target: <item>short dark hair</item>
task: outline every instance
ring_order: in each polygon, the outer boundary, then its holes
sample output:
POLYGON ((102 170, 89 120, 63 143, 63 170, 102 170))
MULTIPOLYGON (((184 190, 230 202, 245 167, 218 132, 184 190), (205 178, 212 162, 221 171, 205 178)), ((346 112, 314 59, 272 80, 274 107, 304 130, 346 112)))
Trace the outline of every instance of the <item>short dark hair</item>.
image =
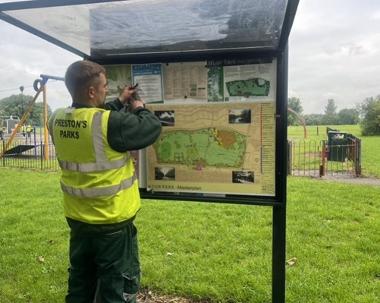
POLYGON ((104 67, 94 62, 86 60, 82 60, 72 63, 67 69, 65 76, 65 84, 72 97, 74 102, 86 98, 87 90, 91 85, 96 85, 98 80, 99 80, 100 74, 106 74, 104 67))

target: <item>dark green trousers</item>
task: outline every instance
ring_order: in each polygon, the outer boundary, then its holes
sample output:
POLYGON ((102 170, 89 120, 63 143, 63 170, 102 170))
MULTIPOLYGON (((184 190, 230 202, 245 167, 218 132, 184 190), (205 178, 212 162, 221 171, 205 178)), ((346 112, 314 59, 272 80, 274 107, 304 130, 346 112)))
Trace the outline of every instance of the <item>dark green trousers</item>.
POLYGON ((87 224, 67 219, 71 229, 70 240, 70 262, 68 286, 68 292, 66 298, 66 303, 91 303, 95 302, 108 303, 136 303, 136 294, 139 288, 140 272, 137 236, 137 230, 132 220, 115 225, 102 225, 100 226, 87 224))

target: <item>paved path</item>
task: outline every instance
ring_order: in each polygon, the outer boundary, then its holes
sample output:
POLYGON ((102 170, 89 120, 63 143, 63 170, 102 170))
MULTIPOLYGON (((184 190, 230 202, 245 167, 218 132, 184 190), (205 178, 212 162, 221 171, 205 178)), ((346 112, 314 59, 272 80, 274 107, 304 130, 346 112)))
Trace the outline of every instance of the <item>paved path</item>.
POLYGON ((346 183, 352 184, 369 185, 376 186, 380 187, 380 180, 379 178, 369 177, 355 177, 351 175, 333 175, 335 176, 327 175, 329 176, 317 177, 313 177, 311 178, 317 179, 335 182, 346 183))
POLYGON ((314 179, 318 179, 322 180, 338 182, 344 183, 357 184, 368 185, 379 186, 380 188, 380 178, 370 177, 355 177, 355 176, 351 174, 335 173, 329 172, 327 176, 319 177, 319 171, 317 170, 311 170, 307 171, 301 170, 293 170, 292 173, 293 176, 304 177, 310 177, 314 179))

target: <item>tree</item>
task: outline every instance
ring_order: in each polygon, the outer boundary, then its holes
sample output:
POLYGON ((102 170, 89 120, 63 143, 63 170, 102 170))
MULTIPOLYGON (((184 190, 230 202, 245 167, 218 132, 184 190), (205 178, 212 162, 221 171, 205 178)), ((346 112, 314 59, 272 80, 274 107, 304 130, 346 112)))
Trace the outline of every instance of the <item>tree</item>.
POLYGON ((325 108, 325 112, 324 116, 322 120, 322 123, 326 125, 330 124, 336 124, 337 122, 337 112, 336 114, 337 107, 335 103, 334 99, 328 99, 328 102, 325 108))
MULTIPOLYGON (((300 99, 295 97, 292 97, 288 99, 288 107, 299 115, 302 115, 303 110, 300 99)), ((295 114, 291 112, 288 112, 288 125, 297 125, 299 124, 299 120, 295 114)))
POLYGON ((27 107, 27 105, 33 98, 33 97, 21 94, 17 94, 19 95, 12 95, 9 97, 3 98, 0 102, 0 109, 2 113, 2 115, 7 116, 17 116, 21 117, 25 111, 27 107))
POLYGON ((340 110, 337 117, 338 117, 338 124, 345 125, 351 125, 358 124, 359 120, 359 113, 357 109, 352 108, 350 109, 346 108, 341 110, 340 110))
POLYGON ((375 98, 371 97, 365 99, 361 106, 361 109, 363 117, 361 124, 362 131, 362 135, 380 135, 380 95, 379 95, 375 98))
POLYGON ((309 114, 304 116, 306 125, 321 125, 324 116, 321 114, 309 114))
MULTIPOLYGON (((19 94, 17 95, 12 95, 9 97, 4 98, 0 100, 0 108, 1 116, 17 116, 21 118, 28 108, 29 104, 33 99, 33 97, 28 95, 19 94)), ((39 102, 35 103, 31 112, 28 119, 30 124, 36 126, 42 126, 43 122, 43 103, 39 102)), ((49 116, 52 112, 48 105, 48 114, 49 116)))
POLYGON ((325 115, 336 115, 337 106, 336 105, 334 99, 328 99, 328 102, 325 108, 325 115))

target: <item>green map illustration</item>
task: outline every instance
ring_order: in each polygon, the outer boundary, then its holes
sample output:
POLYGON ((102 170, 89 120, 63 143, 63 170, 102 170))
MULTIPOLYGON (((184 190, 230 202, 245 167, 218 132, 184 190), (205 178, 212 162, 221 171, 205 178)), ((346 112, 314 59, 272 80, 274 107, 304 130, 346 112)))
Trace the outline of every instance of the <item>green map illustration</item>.
POLYGON ((242 80, 238 80, 226 82, 227 89, 230 96, 243 96, 247 97, 252 96, 268 96, 270 88, 270 81, 260 78, 251 78, 253 79, 242 80))
POLYGON ((162 134, 159 140, 154 144, 154 148, 158 163, 175 164, 180 164, 193 166, 197 169, 201 169, 208 166, 221 167, 241 167, 243 163, 246 150, 246 136, 236 131, 227 129, 206 128, 195 130, 178 130, 168 131, 162 134))

